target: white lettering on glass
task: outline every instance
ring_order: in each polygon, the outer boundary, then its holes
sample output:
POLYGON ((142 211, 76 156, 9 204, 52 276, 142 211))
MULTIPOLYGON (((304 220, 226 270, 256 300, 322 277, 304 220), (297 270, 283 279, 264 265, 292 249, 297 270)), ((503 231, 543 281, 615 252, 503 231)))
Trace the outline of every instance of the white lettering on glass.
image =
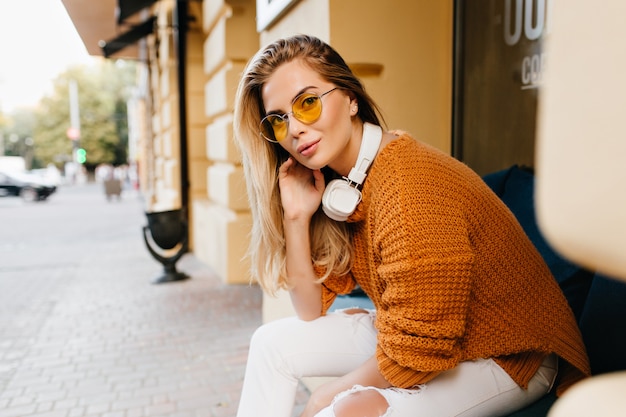
MULTIPOLYGON (((552 0, 504 0, 504 29, 503 33, 505 43, 510 46, 516 45, 521 39, 523 33, 525 39, 529 41, 536 41, 546 34, 550 32, 551 20, 552 0)), ((522 89, 537 88, 541 81, 541 73, 544 68, 545 57, 543 53, 525 56, 522 60, 521 67, 521 73, 522 89)))
POLYGON ((535 7, 535 1, 527 0, 525 2, 525 17, 524 32, 527 39, 532 40, 539 39, 542 34, 544 26, 545 6, 545 0, 537 0, 535 7), (533 27, 533 9, 536 9, 536 15, 535 24, 533 27))
POLYGON ((519 42, 523 31, 525 38, 532 41, 539 39, 542 35, 549 33, 552 7, 552 0, 504 0, 504 40, 507 45, 512 46, 519 42))
POLYGON ((522 66, 521 73, 522 89, 537 88, 542 80, 542 72, 545 68, 545 52, 540 54, 536 54, 529 56, 523 57, 521 68, 522 66))
POLYGON ((515 10, 511 11, 511 4, 513 0, 505 0, 504 19, 504 40, 507 45, 515 45, 519 40, 521 36, 522 26, 522 12, 523 0, 515 0, 515 10), (511 33, 511 24, 514 19, 514 31, 511 33))

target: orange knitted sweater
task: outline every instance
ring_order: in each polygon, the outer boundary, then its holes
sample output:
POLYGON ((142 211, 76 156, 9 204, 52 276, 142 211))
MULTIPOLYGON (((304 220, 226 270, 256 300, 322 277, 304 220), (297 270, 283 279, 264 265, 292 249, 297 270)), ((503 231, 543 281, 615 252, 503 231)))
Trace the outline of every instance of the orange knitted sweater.
POLYGON ((349 220, 353 227, 354 260, 350 276, 331 276, 323 284, 324 314, 338 293, 347 293, 358 283, 375 304, 378 335, 377 355, 379 370, 392 385, 407 388, 429 381, 442 371, 453 368, 460 362, 480 358, 493 358, 521 387, 525 388, 546 355, 553 352, 565 360, 559 373, 563 375, 558 393, 590 373, 588 359, 577 324, 564 296, 545 263, 511 212, 473 170, 457 160, 401 132, 395 132, 399 137, 384 148, 375 159, 363 187, 363 200, 349 220))

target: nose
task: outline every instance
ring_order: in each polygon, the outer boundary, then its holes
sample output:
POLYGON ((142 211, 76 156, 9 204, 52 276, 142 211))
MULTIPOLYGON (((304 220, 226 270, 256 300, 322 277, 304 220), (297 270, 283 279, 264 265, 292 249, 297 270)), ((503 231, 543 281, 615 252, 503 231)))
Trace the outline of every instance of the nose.
POLYGON ((300 136, 304 132, 306 128, 306 124, 302 122, 295 117, 293 113, 287 114, 288 126, 288 131, 291 136, 296 138, 300 136))

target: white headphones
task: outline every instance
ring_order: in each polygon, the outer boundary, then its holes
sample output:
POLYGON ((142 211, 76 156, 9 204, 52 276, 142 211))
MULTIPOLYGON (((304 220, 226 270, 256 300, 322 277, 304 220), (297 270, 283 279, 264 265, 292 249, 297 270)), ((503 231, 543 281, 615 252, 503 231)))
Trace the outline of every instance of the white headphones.
POLYGON ((368 123, 364 123, 363 130, 363 135, 358 157, 355 165, 351 170, 347 178, 337 179, 331 181, 326 187, 322 199, 322 207, 325 214, 330 218, 337 221, 345 221, 355 210, 361 199, 361 193, 357 186, 362 184, 367 175, 367 170, 377 154, 382 138, 382 127, 368 123))

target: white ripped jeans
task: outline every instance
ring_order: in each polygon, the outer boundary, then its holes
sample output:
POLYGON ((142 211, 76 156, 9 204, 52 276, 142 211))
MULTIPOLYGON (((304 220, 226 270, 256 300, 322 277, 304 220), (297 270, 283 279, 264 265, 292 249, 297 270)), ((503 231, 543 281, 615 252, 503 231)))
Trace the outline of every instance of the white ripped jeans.
MULTIPOLYGON (((351 314, 338 311, 308 322, 292 317, 267 323, 257 329, 252 338, 242 392, 237 417, 291 417, 299 379, 303 377, 344 375, 360 365, 375 353, 377 332, 373 325, 375 312, 351 314)), ((356 390, 377 389, 390 405, 383 417, 444 417, 451 416, 474 417, 493 417, 506 415, 536 401, 550 390, 556 376, 557 358, 551 354, 531 380, 527 391, 521 388, 491 358, 461 363, 455 368, 441 374, 431 381, 413 390, 394 388, 381 389, 370 387, 355 386, 351 390, 338 394, 330 405, 318 413, 315 417, 334 417, 333 404, 356 390)))

